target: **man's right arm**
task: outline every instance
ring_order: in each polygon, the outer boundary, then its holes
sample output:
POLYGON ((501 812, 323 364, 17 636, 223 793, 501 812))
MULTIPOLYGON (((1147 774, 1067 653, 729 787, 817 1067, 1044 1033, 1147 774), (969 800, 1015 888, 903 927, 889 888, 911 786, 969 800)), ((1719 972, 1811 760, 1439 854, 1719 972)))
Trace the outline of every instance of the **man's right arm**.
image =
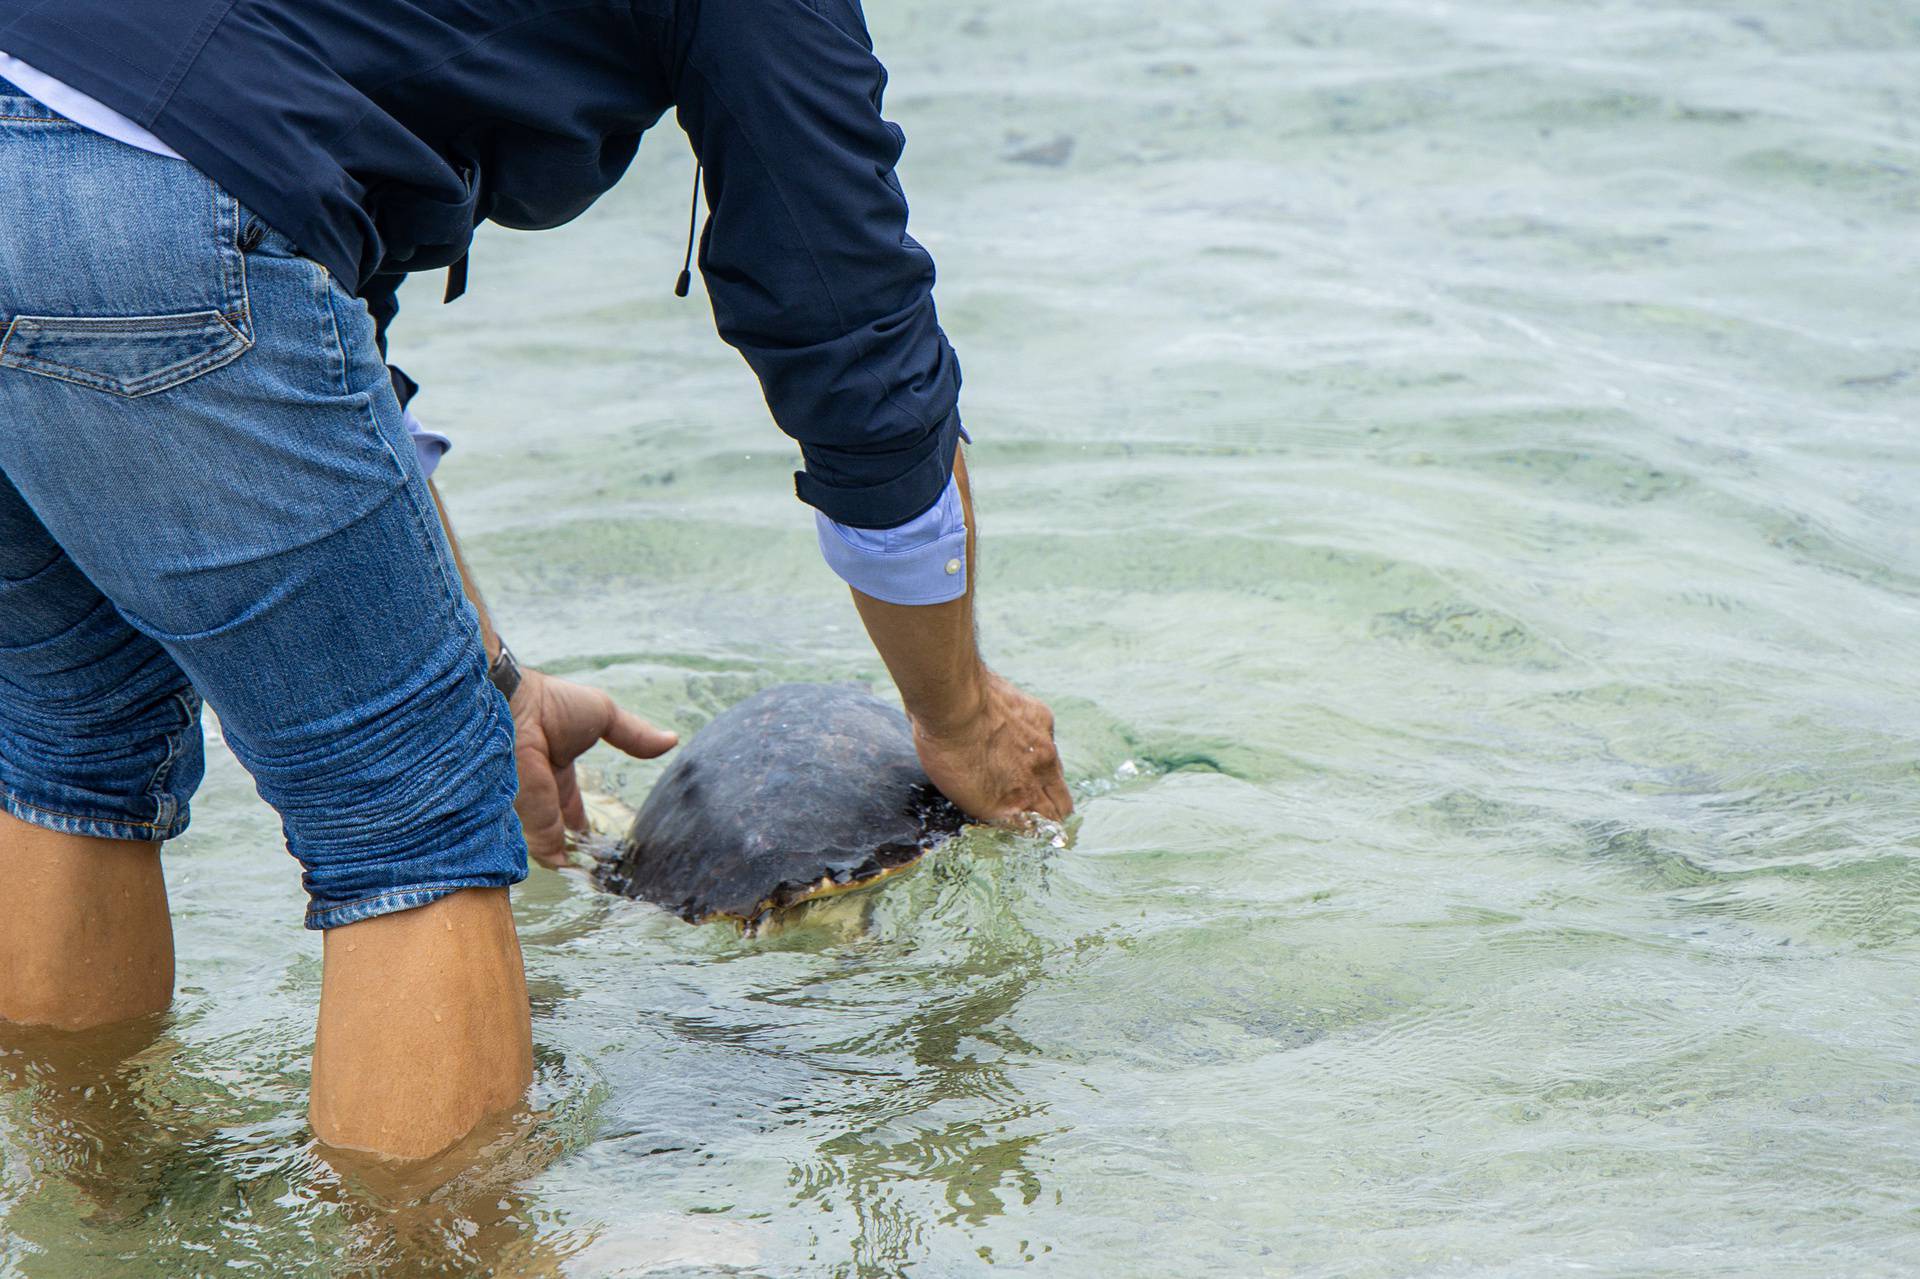
POLYGON ((970 815, 989 821, 1009 821, 1029 812, 1060 821, 1074 809, 1053 738, 1053 716, 1046 706, 987 669, 979 654, 974 629, 975 523, 963 454, 956 454, 954 472, 965 514, 967 589, 960 598, 944 603, 914 606, 888 603, 853 588, 854 600, 869 634, 901 692, 923 766, 940 790, 970 815))
POLYGON ((863 621, 903 696, 922 762, 945 794, 978 819, 1004 820, 1028 811, 1059 819, 1071 810, 1046 707, 984 668, 974 642, 972 520, 960 454, 959 365, 934 313, 932 258, 908 235, 908 204, 895 172, 905 136, 880 114, 886 72, 874 55, 859 0, 681 0, 676 10, 669 96, 703 166, 709 210, 699 259, 719 332, 755 369, 776 423, 800 445, 806 467, 796 478, 797 496, 816 509, 823 554, 852 589, 863 621), (958 507, 966 512, 965 562, 959 558, 958 507))

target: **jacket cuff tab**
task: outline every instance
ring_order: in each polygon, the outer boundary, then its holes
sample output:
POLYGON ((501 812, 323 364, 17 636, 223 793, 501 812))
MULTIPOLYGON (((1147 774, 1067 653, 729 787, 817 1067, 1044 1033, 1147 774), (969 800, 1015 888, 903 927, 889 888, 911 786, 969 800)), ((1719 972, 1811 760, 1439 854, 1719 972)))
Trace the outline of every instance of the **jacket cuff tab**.
POLYGON ((923 514, 939 500, 952 477, 954 452, 964 435, 957 410, 949 414, 935 434, 934 446, 904 473, 892 479, 869 485, 844 485, 827 482, 805 471, 794 473, 797 497, 838 523, 857 528, 895 528, 923 514))

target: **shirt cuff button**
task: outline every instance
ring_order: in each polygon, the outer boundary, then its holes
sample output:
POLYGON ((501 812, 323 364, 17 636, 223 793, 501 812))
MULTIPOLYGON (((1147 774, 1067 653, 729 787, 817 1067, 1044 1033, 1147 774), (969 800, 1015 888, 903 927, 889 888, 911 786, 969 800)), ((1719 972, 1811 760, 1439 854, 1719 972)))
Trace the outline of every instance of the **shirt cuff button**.
POLYGON ((957 558, 947 560, 945 567, 945 573, 948 575, 957 575, 961 567, 961 561, 957 558))

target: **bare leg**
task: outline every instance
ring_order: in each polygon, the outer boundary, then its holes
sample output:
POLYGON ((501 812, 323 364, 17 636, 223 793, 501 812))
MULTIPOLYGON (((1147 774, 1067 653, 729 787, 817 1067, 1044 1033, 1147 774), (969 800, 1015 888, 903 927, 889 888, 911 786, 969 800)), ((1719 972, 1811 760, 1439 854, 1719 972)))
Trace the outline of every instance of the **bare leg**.
POLYGON ((482 1119, 519 1102, 532 1078, 530 1015, 521 954, 505 889, 464 889, 427 906, 332 929, 325 936, 323 985, 312 1081, 310 1118, 315 1135, 325 1144, 404 1160, 436 1155, 468 1134, 482 1119))
POLYGON ((0 881, 6 892, 5 924, 0 927, 0 1020, 78 1031, 165 1010, 171 1002, 174 974, 173 940, 158 845, 60 834, 24 823, 0 812, 0 881))

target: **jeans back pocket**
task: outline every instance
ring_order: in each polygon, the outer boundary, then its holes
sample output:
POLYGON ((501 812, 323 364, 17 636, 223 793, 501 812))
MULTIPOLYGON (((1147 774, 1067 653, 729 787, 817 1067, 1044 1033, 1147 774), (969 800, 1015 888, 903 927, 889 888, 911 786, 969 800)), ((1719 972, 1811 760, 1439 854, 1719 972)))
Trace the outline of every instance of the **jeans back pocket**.
POLYGON ((0 340, 0 367, 20 369, 131 398, 152 394, 177 386, 236 359, 252 344, 220 311, 195 311, 166 315, 111 317, 16 316, 0 340))
POLYGON ((235 360, 253 346, 255 333, 247 295, 243 210, 233 197, 185 162, 121 144, 48 112, 13 106, 0 120, 0 371, 14 369, 127 398, 168 390, 235 360))

